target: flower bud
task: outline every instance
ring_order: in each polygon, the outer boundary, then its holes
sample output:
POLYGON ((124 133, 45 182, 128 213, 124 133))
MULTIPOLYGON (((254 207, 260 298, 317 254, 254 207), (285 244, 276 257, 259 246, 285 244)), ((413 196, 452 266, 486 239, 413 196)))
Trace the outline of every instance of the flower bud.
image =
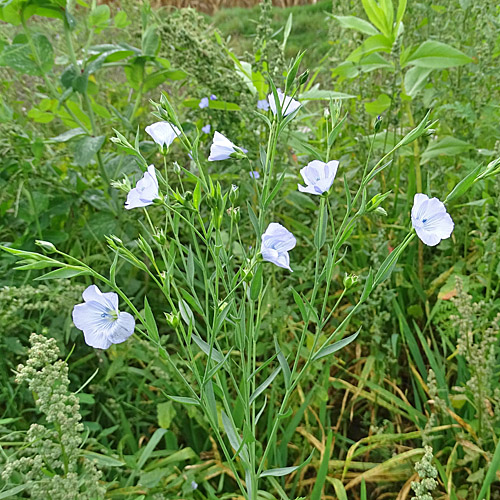
POLYGON ((231 190, 229 194, 229 198, 232 204, 234 205, 238 197, 239 186, 233 184, 231 187, 231 190))
POLYGON ((301 75, 299 75, 298 79, 299 85, 302 85, 306 83, 309 77, 309 70, 305 70, 301 75))
POLYGON ((378 115, 375 121, 374 128, 376 134, 380 129, 382 124, 382 117, 379 115, 378 115))
POLYGON ((352 272, 349 276, 346 272, 344 279, 343 280, 344 289, 347 290, 351 288, 355 285, 357 284, 359 278, 356 274, 355 276, 352 272))
POLYGON ((166 236, 164 231, 163 228, 155 228, 155 233, 154 231, 153 237, 161 246, 165 245, 166 241, 166 236))
POLYGON ((47 252, 56 252, 56 247, 50 242, 42 240, 36 240, 36 244, 42 248, 47 252))
POLYGON ((179 318, 178 314, 166 313, 165 314, 166 320, 169 326, 170 326, 174 329, 178 329, 177 328, 179 324, 179 318))
POLYGON ((227 213, 231 218, 233 222, 237 224, 240 221, 241 217, 240 211, 240 207, 231 207, 227 209, 227 213))

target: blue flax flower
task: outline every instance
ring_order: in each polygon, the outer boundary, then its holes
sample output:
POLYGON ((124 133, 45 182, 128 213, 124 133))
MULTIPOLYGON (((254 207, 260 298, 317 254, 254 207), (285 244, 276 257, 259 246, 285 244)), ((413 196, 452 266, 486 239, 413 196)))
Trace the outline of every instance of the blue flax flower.
POLYGON ((207 161, 218 161, 240 156, 243 157, 243 149, 236 146, 228 139, 222 134, 217 131, 215 131, 212 144, 210 150, 210 154, 207 161))
POLYGON ((145 130, 160 147, 166 146, 167 148, 171 145, 175 138, 181 135, 181 131, 174 125, 168 122, 163 121, 152 124, 145 128, 145 130))
MULTIPOLYGON (((293 100, 290 96, 286 96, 281 90, 282 89, 277 89, 277 94, 278 98, 281 108, 283 116, 286 116, 298 109, 302 104, 298 101, 294 99, 293 100)), ((277 113, 277 108, 274 97, 273 93, 270 93, 268 96, 269 105, 274 115, 278 114, 277 113)))
POLYGON ((101 349, 105 349, 109 348, 111 344, 117 344, 125 341, 133 334, 135 326, 135 321, 133 316, 126 312, 120 312, 118 309, 118 296, 115 292, 102 293, 96 285, 90 285, 83 293, 84 303, 80 304, 74 306, 72 315, 75 326, 79 329, 83 331, 85 341, 89 346, 101 349))
POLYGON ((289 264, 289 256, 288 252, 296 246, 296 240, 292 233, 280 224, 278 223, 270 223, 262 237, 261 253, 264 260, 273 263, 278 266, 289 270, 293 272, 289 264))
POLYGON ((151 205, 155 199, 159 198, 159 188, 154 166, 150 165, 142 178, 137 182, 136 187, 131 190, 128 194, 125 206, 126 209, 131 209, 151 205))
POLYGON ((412 226, 423 243, 429 246, 435 246, 443 239, 449 238, 454 228, 454 223, 451 217, 447 212, 444 204, 437 198, 430 198, 424 194, 416 193, 414 199, 414 204, 411 213, 412 226))
POLYGON ((266 99, 262 99, 257 102, 257 109, 263 110, 264 111, 268 111, 269 109, 269 104, 267 100, 266 99))
POLYGON ((251 178, 256 180, 260 178, 260 173, 257 171, 250 171, 249 174, 251 178))
POLYGON ((208 97, 204 97, 200 100, 199 107, 201 109, 209 107, 209 101, 208 97))
POLYGON ((201 131, 206 134, 209 134, 211 130, 211 125, 209 124, 206 125, 201 128, 201 131))
POLYGON ((299 191, 316 195, 320 195, 329 190, 335 178, 338 168, 339 162, 335 160, 325 163, 318 160, 312 160, 307 166, 302 168, 300 172, 304 180, 306 187, 299 184, 298 187, 299 191))

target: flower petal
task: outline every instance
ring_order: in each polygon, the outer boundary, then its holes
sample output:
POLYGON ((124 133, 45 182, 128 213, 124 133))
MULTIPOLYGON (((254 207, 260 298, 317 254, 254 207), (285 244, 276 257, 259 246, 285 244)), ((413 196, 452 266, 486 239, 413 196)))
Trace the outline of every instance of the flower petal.
POLYGON ((118 295, 113 292, 102 293, 99 288, 95 285, 91 285, 81 294, 85 302, 89 302, 94 301, 100 303, 107 308, 111 308, 118 311, 118 295))
POLYGON ((420 219, 420 221, 422 217, 420 217, 425 212, 421 208, 425 209, 426 205, 425 203, 425 207, 421 206, 429 199, 427 195, 421 193, 417 193, 414 197, 414 202, 411 213, 411 216, 416 219, 420 219))
POLYGON ((421 228, 417 227, 415 229, 418 236, 422 241, 425 244, 429 246, 436 246, 441 240, 441 238, 436 234, 435 233, 426 231, 423 227, 421 228))
POLYGON ((166 145, 168 148, 177 136, 181 135, 181 131, 174 125, 170 124, 169 122, 161 121, 162 122, 157 122, 145 128, 146 133, 148 133, 158 145, 162 146, 166 145))
POLYGON ((112 344, 106 335, 102 330, 95 330, 91 331, 87 330, 88 331, 84 331, 84 337, 85 343, 91 347, 102 349, 108 349, 112 344))
POLYGON ((120 312, 117 319, 114 322, 108 333, 108 338, 111 343, 116 344, 121 343, 125 341, 133 334, 135 327, 135 321, 134 317, 130 314, 126 312, 120 312))

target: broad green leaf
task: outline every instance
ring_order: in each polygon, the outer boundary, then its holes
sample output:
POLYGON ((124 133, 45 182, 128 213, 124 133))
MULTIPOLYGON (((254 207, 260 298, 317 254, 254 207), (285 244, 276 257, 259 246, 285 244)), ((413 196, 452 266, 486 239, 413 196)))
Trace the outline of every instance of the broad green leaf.
POLYGON ((420 66, 414 66, 407 71, 404 78, 404 85, 405 93, 412 98, 416 96, 428 82, 428 78, 430 74, 433 70, 428 68, 418 67, 420 66))
POLYGON ((77 128, 71 129, 57 136, 50 139, 48 140, 51 142, 61 143, 66 142, 76 137, 83 135, 87 133, 80 127, 77 128))
POLYGON ((126 12, 121 10, 122 11, 118 11, 113 20, 114 24, 116 28, 122 29, 126 27, 131 24, 131 22, 128 18, 126 12))
POLYGON ((376 52, 383 52, 390 53, 392 46, 392 41, 382 34, 378 34, 370 37, 364 41, 364 42, 347 57, 347 61, 359 62, 361 59, 363 57, 376 52))
POLYGON ((411 65, 431 69, 441 69, 463 65, 472 62, 472 59, 461 51, 441 42, 430 40, 424 42, 412 53, 405 60, 401 60, 401 68, 411 65))
POLYGON ((144 81, 143 88, 143 92, 147 92, 157 87, 161 84, 167 80, 180 80, 185 79, 187 75, 183 70, 179 70, 164 69, 151 74, 146 77, 144 81))
POLYGON ((54 62, 54 52, 51 44, 47 37, 41 34, 34 34, 33 39, 36 52, 36 57, 33 53, 30 46, 26 43, 15 43, 4 48, 0 55, 0 66, 8 66, 22 73, 37 76, 47 73, 52 69, 54 62))
POLYGON ((353 16, 340 16, 334 15, 333 17, 339 22, 342 27, 355 30, 368 35, 375 35, 380 34, 378 30, 369 22, 363 19, 353 16))
POLYGON ((421 157, 423 163, 427 162, 431 159, 440 156, 453 156, 464 152, 474 148, 473 145, 459 139, 448 136, 437 141, 430 143, 427 148, 423 153, 421 157))
POLYGON ((151 24, 143 35, 142 42, 142 51, 144 55, 155 57, 158 52, 161 42, 157 26, 151 24))
POLYGON ((385 59, 380 53, 376 52, 363 57, 360 61, 359 66, 360 70, 364 73, 368 73, 375 70, 379 69, 386 68, 391 71, 394 71, 394 65, 390 62, 385 59))
POLYGON ((6 499, 10 499, 14 498, 20 493, 28 487, 28 484, 22 484, 1 492, 0 495, 0 500, 6 499))
POLYGON ((391 100, 389 96, 385 94, 380 94, 375 101, 369 102, 364 104, 366 112, 374 116, 377 116, 381 114, 391 106, 391 100))
POLYGON ((74 147, 74 157, 76 164, 82 167, 87 166, 98 152, 101 148, 105 140, 105 136, 99 136, 95 137, 91 136, 86 136, 75 142, 74 147))
POLYGON ((357 65, 352 61, 344 61, 335 68, 332 72, 332 78, 338 76, 344 78, 352 79, 358 76, 360 72, 357 65))
POLYGON ((311 90, 304 92, 300 95, 300 101, 309 100, 319 100, 342 99, 350 99, 356 97, 356 96, 339 92, 326 90, 315 89, 311 89, 311 90))
POLYGON ((376 0, 362 0, 363 7, 368 17, 372 24, 376 26, 385 36, 390 37, 392 33, 392 24, 388 18, 387 20, 386 14, 382 8, 378 4, 376 0))
POLYGON ((168 401, 157 404, 157 410, 158 424, 161 428, 165 429, 169 429, 172 422, 176 414, 176 412, 172 401, 168 401))
POLYGON ((88 16, 88 25, 91 27, 100 28, 104 28, 109 24, 110 18, 110 10, 109 6, 105 4, 101 4, 92 9, 88 16))

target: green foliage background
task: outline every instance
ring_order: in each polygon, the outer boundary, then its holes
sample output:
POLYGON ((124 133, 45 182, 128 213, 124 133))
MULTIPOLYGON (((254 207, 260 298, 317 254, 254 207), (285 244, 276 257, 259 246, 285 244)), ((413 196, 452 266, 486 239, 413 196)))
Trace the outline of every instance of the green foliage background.
MULTIPOLYGON (((140 215, 123 210, 124 193, 110 187, 109 181, 141 175, 135 160, 110 142, 116 128, 133 143, 136 136, 149 162, 162 160, 143 128, 154 121, 148 99, 158 100, 161 90, 168 92, 188 132, 209 124, 249 150, 253 164, 258 165, 258 145, 265 137, 253 113, 257 102, 234 59, 251 63, 257 88, 260 74, 282 80, 290 59, 305 48, 301 70, 310 69, 309 80, 300 91, 323 99, 309 99, 300 119, 293 123, 277 160, 290 168, 272 210, 299 239, 313 241, 316 204, 296 190, 299 169, 314 158, 323 158, 328 146, 324 112, 331 96, 339 97, 346 118, 329 154, 341 163, 334 190, 340 213, 345 206, 344 177, 349 187, 357 184, 372 143, 374 158, 380 158, 431 110, 433 133, 402 149, 387 170, 370 184, 369 195, 390 192, 382 206, 387 212, 367 214, 351 235, 343 262, 345 270, 361 277, 379 267, 406 227, 415 191, 444 198, 458 182, 500 157, 500 12, 496 1, 408 1, 401 32, 395 43, 369 44, 371 29, 346 15, 368 20, 370 1, 334 1, 282 10, 263 3, 260 8, 222 10, 210 18, 188 10, 155 10, 129 2, 98 6, 77 2, 64 12, 65 1, 3 1, 0 34, 0 243, 35 252, 35 240, 45 240, 103 273, 113 263, 105 236, 113 234, 135 249, 143 225, 140 215), (199 99, 214 93, 221 108, 199 109, 199 99), (32 17, 19 15, 24 5, 47 9, 32 17)), ((413 465, 424 456, 423 444, 432 445, 438 480, 435 498, 465 499, 500 498, 498 475, 500 464, 499 230, 500 188, 498 176, 476 182, 447 206, 456 224, 452 237, 429 249, 414 241, 389 277, 366 302, 349 328, 361 331, 357 341, 319 365, 301 383, 274 457, 285 466, 302 463, 314 448, 313 459, 297 473, 277 479, 265 498, 339 498, 411 498, 410 483, 418 479, 413 465)), ((42 271, 15 272, 13 256, 0 255, 0 346, 4 354, 0 369, 0 457, 6 465, 22 446, 28 427, 39 418, 32 391, 14 382, 14 369, 26 359, 29 335, 34 331, 54 338, 69 367, 70 390, 77 393, 83 425, 79 477, 94 477, 83 464, 90 453, 98 463, 107 498, 242 498, 198 408, 181 405, 164 396, 182 392, 155 348, 139 337, 101 353, 87 347, 71 321, 71 309, 90 282, 83 277, 70 280, 36 281, 42 271)), ((302 319, 289 293, 288 298, 267 296, 264 323, 275 331, 286 357, 292 350, 302 319)), ((211 174, 226 190, 238 183, 240 206, 253 196, 247 171, 234 161, 216 164, 211 174)), ((152 287, 145 274, 124 262, 118 270, 123 288, 139 308, 152 287)), ((313 278, 310 248, 303 246, 293 254, 297 291, 306 294, 313 278)), ((23 474, 0 480, 0 498, 23 498, 23 474)), ((164 348, 175 353, 177 340, 163 317, 159 325, 164 348)), ((349 311, 363 287, 360 282, 343 297, 339 314, 349 311)), ((344 274, 335 272, 327 303, 334 303, 340 295, 344 274)), ((183 166, 189 165, 188 155, 175 144, 170 157, 183 166)), ((268 405, 278 405, 281 387, 271 385, 268 405)), ((342 318, 334 314, 324 335, 334 332, 342 318)), ((272 338, 258 346, 260 356, 274 349, 272 338)), ((208 154, 212 136, 201 137, 201 150, 208 154)), ((161 301, 150 293, 151 307, 156 311, 161 301)))

